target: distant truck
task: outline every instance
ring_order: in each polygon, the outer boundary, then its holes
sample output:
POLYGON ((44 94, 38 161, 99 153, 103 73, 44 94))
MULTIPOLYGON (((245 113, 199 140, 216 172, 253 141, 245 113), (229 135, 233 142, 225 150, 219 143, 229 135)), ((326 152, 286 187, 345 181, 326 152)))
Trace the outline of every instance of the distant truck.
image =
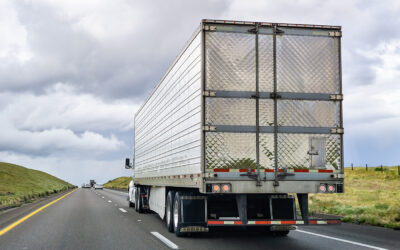
POLYGON ((90 180, 90 187, 92 187, 96 184, 95 180, 90 180))
POLYGON ((126 168, 133 168, 133 180, 129 186, 129 203, 139 213, 152 210, 165 220, 169 231, 181 236, 189 232, 207 232, 210 227, 229 226, 264 227, 278 235, 285 235, 297 225, 323 225, 340 224, 340 218, 311 217, 308 212, 308 193, 344 193, 342 96, 341 65, 341 26, 209 20, 203 20, 197 30, 143 105, 137 112, 134 119, 135 129, 133 162, 126 158, 126 168))

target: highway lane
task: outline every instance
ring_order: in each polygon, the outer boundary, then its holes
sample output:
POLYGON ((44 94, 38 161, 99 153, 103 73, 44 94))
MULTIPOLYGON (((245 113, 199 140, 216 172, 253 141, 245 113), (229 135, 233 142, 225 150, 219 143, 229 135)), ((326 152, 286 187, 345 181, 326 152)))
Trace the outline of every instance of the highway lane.
MULTIPOLYGON (((126 203, 126 209, 133 218, 142 220, 149 227, 148 230, 157 230, 176 244, 183 249, 207 249, 211 248, 226 249, 242 249, 247 246, 250 249, 274 249, 281 248, 304 249, 366 249, 366 247, 343 242, 336 240, 323 238, 319 236, 311 235, 306 233, 293 231, 287 237, 279 238, 261 233, 247 232, 241 229, 222 228, 211 234, 195 235, 190 238, 178 238, 168 232, 162 220, 155 214, 138 214, 131 208, 127 207, 126 193, 118 191, 106 189, 98 192, 105 196, 115 200, 121 203, 126 203)), ((328 236, 359 243, 390 249, 400 249, 400 231, 396 231, 384 228, 345 223, 339 226, 307 226, 299 227, 299 230, 328 236)))
POLYGON ((133 249, 168 249, 166 246, 142 228, 140 224, 127 220, 127 217, 120 211, 114 203, 106 201, 95 193, 89 189, 79 189, 58 202, 38 213, 0 237, 0 249, 133 249))
POLYGON ((286 237, 277 238, 263 233, 250 232, 240 229, 221 229, 212 233, 195 235, 189 238, 178 238, 168 232, 162 220, 155 214, 137 214, 133 209, 128 207, 125 193, 112 190, 98 190, 80 189, 44 210, 0 237, 0 249, 163 249, 167 249, 167 244, 171 243, 182 249, 279 249, 283 248, 298 249, 365 249, 369 246, 373 246, 390 249, 400 249, 400 231, 395 231, 382 228, 346 224, 339 226, 301 227, 300 230, 333 237, 338 239, 328 239, 323 237, 302 232, 292 232, 286 237), (170 240, 165 243, 159 239, 159 234, 170 240), (365 246, 352 244, 357 243, 368 244, 365 246), (348 240, 349 242, 340 241, 340 239, 348 240))

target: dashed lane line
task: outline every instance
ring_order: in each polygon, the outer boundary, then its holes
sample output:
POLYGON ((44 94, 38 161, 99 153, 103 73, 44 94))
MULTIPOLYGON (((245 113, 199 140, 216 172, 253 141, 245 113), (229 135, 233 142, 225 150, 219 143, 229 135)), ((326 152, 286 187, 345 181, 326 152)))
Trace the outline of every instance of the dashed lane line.
POLYGON ((121 208, 119 208, 120 211, 124 213, 128 213, 127 212, 125 209, 121 208))
POLYGON ((298 232, 312 235, 324 238, 330 239, 347 243, 364 247, 372 249, 383 250, 387 250, 384 248, 378 247, 366 244, 353 241, 342 239, 325 235, 314 233, 306 231, 301 230, 297 230, 294 232, 298 232))
POLYGON ((159 233, 157 232, 151 232, 151 234, 152 234, 161 241, 165 244, 172 249, 179 249, 179 247, 174 243, 159 233))

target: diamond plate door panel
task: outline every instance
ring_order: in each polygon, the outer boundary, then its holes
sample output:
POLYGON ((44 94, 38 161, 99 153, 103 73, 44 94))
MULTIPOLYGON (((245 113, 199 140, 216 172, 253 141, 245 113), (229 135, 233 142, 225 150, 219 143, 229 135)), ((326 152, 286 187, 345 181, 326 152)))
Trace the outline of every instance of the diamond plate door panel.
POLYGON ((256 169, 256 138, 255 133, 235 133, 213 132, 206 132, 206 169, 220 169, 224 168, 235 169, 256 169))
POLYGON ((274 135, 272 134, 261 133, 259 137, 260 157, 260 168, 265 169, 274 169, 275 160, 274 151, 274 135))
POLYGON ((341 160, 340 135, 312 134, 290 134, 280 133, 278 136, 278 168, 299 169, 324 169, 339 170, 341 167, 341 160), (324 164, 312 164, 312 159, 319 159, 323 159, 324 164), (323 142, 325 143, 324 148, 317 148, 318 143, 312 141, 323 142), (318 156, 322 152, 326 155, 318 156))
POLYGON ((279 126, 293 126, 316 127, 340 127, 340 102, 324 101, 315 101, 293 100, 278 100, 278 122, 279 126))
POLYGON ((272 92, 274 84, 273 72, 274 67, 273 62, 273 35, 259 35, 258 39, 259 69, 259 91, 264 92, 272 92))
POLYGON ((340 89, 339 58, 339 47, 337 38, 308 36, 294 36, 284 35, 282 36, 277 36, 277 88, 278 92, 318 93, 325 93, 338 94, 340 89))
POLYGON ((274 126, 274 104, 273 100, 267 99, 259 99, 259 125, 262 126, 274 126))
POLYGON ((256 126, 256 101, 253 99, 231 98, 206 98, 206 107, 205 111, 206 115, 206 124, 211 125, 243 125, 256 126))
POLYGON ((255 35, 251 34, 216 32, 206 32, 206 89, 213 90, 247 91, 255 91, 256 87, 256 82, 255 78, 256 74, 255 61, 255 35))

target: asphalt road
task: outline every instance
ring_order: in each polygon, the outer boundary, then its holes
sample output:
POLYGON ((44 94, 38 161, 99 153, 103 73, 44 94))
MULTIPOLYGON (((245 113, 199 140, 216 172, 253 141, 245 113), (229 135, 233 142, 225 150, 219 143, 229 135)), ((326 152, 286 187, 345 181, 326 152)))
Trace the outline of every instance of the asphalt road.
MULTIPOLYGON (((125 193, 112 190, 100 190, 78 189, 78 190, 32 216, 0 237, 0 249, 167 249, 175 247, 182 249, 342 249, 375 249, 372 247, 391 249, 400 249, 400 232, 384 228, 346 224, 339 226, 307 226, 299 227, 297 231, 293 231, 286 237, 276 237, 260 232, 248 232, 239 228, 235 229, 220 229, 212 233, 196 235, 188 238, 178 238, 168 232, 162 220, 155 214, 137 214, 133 209, 128 207, 125 193)), ((42 201, 34 204, 0 214, 0 229, 15 221, 46 203, 42 201)), ((58 198, 54 197, 46 202, 49 202, 58 198)))

